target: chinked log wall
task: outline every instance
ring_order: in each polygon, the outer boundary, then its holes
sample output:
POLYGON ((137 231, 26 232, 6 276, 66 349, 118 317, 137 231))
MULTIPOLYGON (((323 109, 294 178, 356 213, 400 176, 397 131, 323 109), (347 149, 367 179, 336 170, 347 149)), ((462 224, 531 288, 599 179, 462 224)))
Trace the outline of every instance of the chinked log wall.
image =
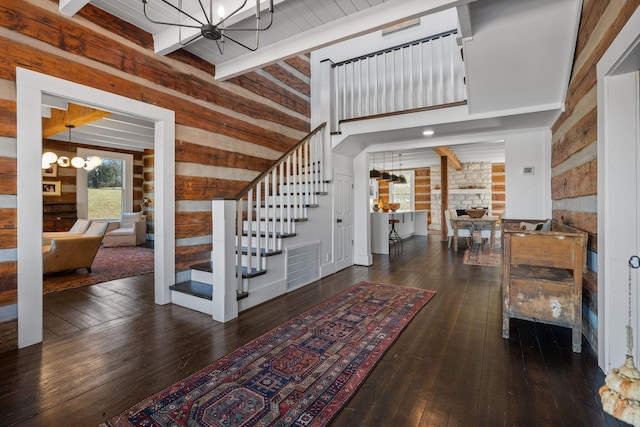
MULTIPOLYGON (((589 233, 589 250, 593 253, 597 253, 597 113, 596 64, 629 18, 640 4, 640 0, 614 1, 584 0, 571 79, 566 100, 566 110, 552 127, 552 184, 553 218, 564 223, 589 233)), ((597 348, 597 276, 594 270, 595 266, 589 264, 590 271, 584 276, 583 298, 586 308, 583 312, 583 333, 593 348, 597 348)))
POLYGON ((16 303, 16 157, 16 104, 15 71, 18 66, 170 109, 176 113, 176 225, 176 267, 178 271, 186 269, 193 263, 209 260, 211 249, 210 199, 233 196, 272 162, 310 130, 310 113, 309 92, 310 68, 307 56, 296 57, 226 82, 218 82, 213 79, 214 67, 180 49, 164 58, 154 54, 150 35, 90 5, 86 6, 73 19, 59 14, 57 0, 7 0, 0 3, 0 49, 3 53, 0 69, 0 306, 16 303))

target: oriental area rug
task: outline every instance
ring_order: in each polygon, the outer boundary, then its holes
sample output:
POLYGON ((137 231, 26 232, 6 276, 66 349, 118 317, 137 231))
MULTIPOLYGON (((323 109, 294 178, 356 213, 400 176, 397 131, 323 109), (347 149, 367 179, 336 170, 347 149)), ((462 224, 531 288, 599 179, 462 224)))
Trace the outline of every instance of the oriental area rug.
POLYGON ((499 267, 501 260, 501 248, 498 241, 492 250, 490 250, 479 243, 473 242, 470 248, 466 249, 463 258, 463 263, 469 265, 492 266, 499 267))
POLYGON ((116 279, 149 273, 154 271, 154 248, 135 246, 125 247, 101 247, 98 251, 92 265, 92 272, 90 273, 85 269, 81 269, 71 272, 47 274, 43 276, 43 286, 45 294, 105 282, 116 279))
POLYGON ((436 293, 431 291, 371 282, 362 282, 252 341, 189 377, 170 386, 104 423, 102 427, 147 426, 326 426, 348 401, 409 322, 436 293))

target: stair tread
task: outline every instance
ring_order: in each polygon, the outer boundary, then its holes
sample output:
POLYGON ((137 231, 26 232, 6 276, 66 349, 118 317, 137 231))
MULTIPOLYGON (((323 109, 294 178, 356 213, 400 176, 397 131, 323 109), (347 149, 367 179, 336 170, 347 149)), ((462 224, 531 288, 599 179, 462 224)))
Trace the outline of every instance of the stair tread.
MULTIPOLYGON (((259 207, 261 208, 267 208, 271 209, 275 207, 276 208, 278 209, 283 208, 296 208, 300 206, 298 205, 279 205, 281 204, 273 205, 274 204, 264 205, 264 204, 259 207)), ((315 208, 319 207, 319 204, 305 204, 301 205, 304 208, 315 208)))
MULTIPOLYGON (((261 251, 261 255, 267 257, 281 254, 283 250, 275 249, 277 250, 271 249, 261 248, 260 253, 261 251)), ((248 253, 248 247, 244 246, 241 248, 242 254, 247 255, 248 253)), ((251 250, 252 255, 256 255, 257 251, 255 247, 252 247, 251 250)))
MULTIPOLYGON (((281 238, 279 239, 295 237, 298 234, 294 233, 286 233, 276 232, 275 238, 281 238)), ((251 234, 252 238, 257 236, 257 231, 252 231, 251 234)), ((242 234, 242 236, 248 236, 249 234, 245 229, 242 234)), ((261 237, 266 237, 266 233, 261 231, 260 236, 261 237)), ((272 238, 273 237, 273 233, 269 231, 268 235, 272 238)))
POLYGON ((196 281, 190 280, 189 281, 181 282, 170 286, 170 290, 187 294, 201 298, 212 300, 213 289, 212 285, 196 281))
MULTIPOLYGON (((252 268, 250 273, 247 268, 243 266, 242 271, 243 278, 249 278, 261 275, 266 274, 267 270, 263 269, 252 268)), ((209 272, 213 272, 213 266, 211 262, 205 262, 203 263, 195 264, 191 266, 191 270, 196 270, 209 272)), ((182 283, 188 283, 187 281, 182 283)))
POLYGON ((245 278, 252 278, 258 276, 263 275, 267 273, 267 269, 261 269, 253 268, 252 267, 250 273, 247 268, 247 267, 243 266, 242 269, 242 277, 245 278))

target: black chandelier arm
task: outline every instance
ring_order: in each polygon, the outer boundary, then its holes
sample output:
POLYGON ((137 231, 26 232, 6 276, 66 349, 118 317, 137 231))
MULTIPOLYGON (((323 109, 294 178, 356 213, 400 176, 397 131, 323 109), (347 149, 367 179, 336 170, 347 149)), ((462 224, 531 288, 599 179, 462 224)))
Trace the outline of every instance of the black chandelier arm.
MULTIPOLYGON (((202 37, 203 37, 201 33, 200 33, 185 41, 179 40, 179 44, 182 46, 186 46, 197 40, 202 37)), ((194 28, 198 28, 200 27, 196 27, 194 28)))
POLYGON ((270 29, 273 23, 273 12, 272 10, 269 14, 269 22, 267 26, 263 28, 259 28, 257 25, 256 28, 230 28, 220 29, 226 32, 227 31, 231 32, 232 31, 245 31, 243 32, 252 31, 256 31, 261 32, 270 29))
POLYGON ((248 50, 252 51, 253 52, 257 51, 258 47, 257 45, 255 48, 253 48, 248 46, 228 36, 223 33, 223 37, 243 47, 248 50))
POLYGON ((163 3, 167 5, 189 18, 198 23, 199 25, 178 24, 174 23, 158 21, 151 19, 147 14, 146 10, 147 0, 142 0, 143 6, 143 12, 145 17, 151 22, 156 24, 173 26, 180 27, 194 28, 199 29, 204 24, 198 19, 183 11, 166 0, 159 0, 163 3))

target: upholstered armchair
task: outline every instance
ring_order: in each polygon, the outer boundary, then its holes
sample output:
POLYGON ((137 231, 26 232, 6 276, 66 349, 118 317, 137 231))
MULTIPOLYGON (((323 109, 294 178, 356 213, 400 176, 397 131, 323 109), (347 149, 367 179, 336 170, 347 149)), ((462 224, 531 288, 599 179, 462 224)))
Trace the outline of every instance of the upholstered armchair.
POLYGON ((85 232, 86 232, 90 225, 91 221, 87 219, 77 219, 76 221, 70 230, 65 232, 43 232, 43 245, 50 245, 53 238, 57 238, 66 237, 82 237, 85 232))
POLYGON ((124 246, 135 246, 146 242, 146 216, 139 212, 134 213, 122 213, 118 222, 110 224, 103 240, 103 247, 124 246))
POLYGON ((49 245, 43 245, 43 273, 50 273, 68 271, 86 268, 91 274, 91 266, 99 248, 108 224, 105 222, 92 222, 87 231, 79 236, 53 238, 49 245))

